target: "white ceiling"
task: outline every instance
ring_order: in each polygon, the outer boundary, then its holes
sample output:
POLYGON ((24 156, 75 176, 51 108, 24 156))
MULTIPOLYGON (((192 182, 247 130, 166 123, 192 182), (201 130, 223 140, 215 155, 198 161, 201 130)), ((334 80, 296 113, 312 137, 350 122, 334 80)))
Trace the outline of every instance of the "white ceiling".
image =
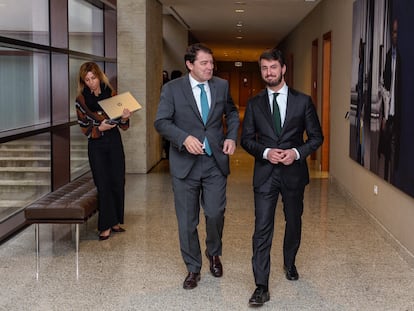
POLYGON ((171 14, 200 41, 209 46, 213 51, 216 60, 225 61, 256 61, 263 49, 274 47, 318 4, 319 0, 312 1, 306 0, 159 0, 163 5, 164 14, 171 14), (236 13, 235 9, 243 9, 245 13, 236 13), (235 26, 241 21, 242 27, 235 26), (236 39, 237 35, 244 38, 236 39))

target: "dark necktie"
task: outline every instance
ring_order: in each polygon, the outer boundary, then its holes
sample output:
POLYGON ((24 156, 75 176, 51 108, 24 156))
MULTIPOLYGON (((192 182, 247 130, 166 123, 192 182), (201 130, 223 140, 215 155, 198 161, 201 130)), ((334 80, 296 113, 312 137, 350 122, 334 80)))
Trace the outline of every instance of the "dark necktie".
POLYGON ((276 134, 278 134, 279 135, 281 131, 281 119, 280 114, 279 107, 277 103, 277 95, 278 97, 279 93, 273 93, 273 117, 275 126, 276 134))
MULTIPOLYGON (((207 96, 204 88, 204 84, 198 84, 198 88, 199 87, 201 91, 200 95, 201 111, 202 117, 204 124, 206 124, 208 115, 209 113, 209 108, 207 96)), ((212 153, 211 149, 208 142, 207 138, 206 136, 204 142, 204 146, 205 152, 209 155, 213 154, 212 153)))

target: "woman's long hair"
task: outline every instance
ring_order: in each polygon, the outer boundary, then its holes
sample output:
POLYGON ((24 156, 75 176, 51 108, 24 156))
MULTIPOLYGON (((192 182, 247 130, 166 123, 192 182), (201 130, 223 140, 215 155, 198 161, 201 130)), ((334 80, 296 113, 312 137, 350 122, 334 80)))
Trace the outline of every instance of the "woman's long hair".
POLYGON ((100 83, 105 85, 110 88, 113 93, 114 90, 113 88, 110 84, 108 78, 105 74, 96 63, 92 62, 86 62, 81 65, 79 72, 77 82, 78 80, 77 95, 81 95, 86 85, 84 81, 84 79, 88 72, 92 72, 100 81, 100 83))

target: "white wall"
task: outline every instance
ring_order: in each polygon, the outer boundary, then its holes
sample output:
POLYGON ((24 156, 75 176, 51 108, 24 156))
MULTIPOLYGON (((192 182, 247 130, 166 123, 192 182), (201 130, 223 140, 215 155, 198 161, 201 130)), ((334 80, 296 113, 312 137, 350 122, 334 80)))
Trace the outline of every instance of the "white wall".
POLYGON ((163 17, 163 69, 169 73, 169 78, 171 75, 171 70, 179 70, 183 73, 187 72, 184 61, 184 54, 186 49, 188 45, 188 32, 186 28, 175 19, 172 15, 168 15, 164 14, 163 17))

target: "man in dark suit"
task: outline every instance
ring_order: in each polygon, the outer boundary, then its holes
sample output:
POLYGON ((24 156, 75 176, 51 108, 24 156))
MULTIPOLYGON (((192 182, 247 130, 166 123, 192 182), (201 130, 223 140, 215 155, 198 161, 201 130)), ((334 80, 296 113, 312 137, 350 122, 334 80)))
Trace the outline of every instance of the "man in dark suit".
POLYGON ((323 137, 318 117, 310 97, 288 87, 283 79, 286 69, 284 58, 281 52, 276 49, 264 51, 259 59, 259 65, 266 88, 248 101, 244 117, 241 144, 243 148, 255 158, 254 175, 253 180, 255 208, 255 227, 253 237, 253 252, 252 263, 255 282, 257 287, 248 303, 253 306, 260 306, 270 299, 268 284, 270 271, 270 253, 274 229, 274 222, 276 205, 280 193, 283 199, 285 220, 285 231, 283 248, 284 268, 287 280, 297 280, 299 276, 295 264, 295 260, 301 238, 301 218, 303 211, 303 200, 305 187, 309 182, 309 175, 306 158, 318 148, 323 142, 323 137), (304 141, 305 131, 308 137, 304 141))
POLYGON ((195 44, 188 47, 184 58, 189 73, 168 83, 163 86, 155 123, 155 127, 162 136, 170 141, 170 150, 169 157, 179 235, 181 254, 187 267, 188 273, 183 284, 184 289, 191 289, 196 287, 200 277, 202 259, 197 228, 199 221, 200 203, 203 208, 206 222, 206 249, 205 253, 210 263, 210 271, 216 277, 222 277, 223 270, 220 258, 222 254, 222 235, 226 202, 226 193, 227 177, 230 172, 229 167, 229 156, 235 152, 239 120, 239 115, 229 92, 229 86, 227 81, 213 76, 214 65, 212 51, 207 47, 201 44, 195 44), (226 123, 226 133, 224 130, 223 119, 226 123))
POLYGON ((395 182, 395 171, 398 167, 399 161, 400 137, 401 103, 400 93, 401 87, 401 60, 397 44, 398 27, 398 23, 397 19, 394 19, 391 26, 391 47, 387 53, 383 77, 384 83, 384 87, 387 93, 383 100, 381 112, 381 122, 380 135, 378 149, 378 157, 382 154, 384 155, 384 179, 394 184, 395 182))

